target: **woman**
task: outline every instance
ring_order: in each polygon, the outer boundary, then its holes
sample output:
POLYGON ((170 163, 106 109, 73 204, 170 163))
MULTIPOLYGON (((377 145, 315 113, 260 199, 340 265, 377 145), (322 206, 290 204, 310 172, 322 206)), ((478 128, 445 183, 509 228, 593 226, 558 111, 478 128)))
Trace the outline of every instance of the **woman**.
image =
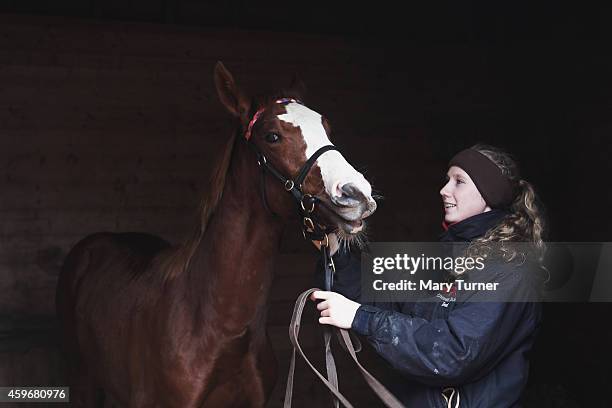
MULTIPOLYGON (((540 305, 535 302, 537 284, 542 281, 541 269, 532 267, 541 261, 544 251, 542 219, 531 184, 519 178, 517 165, 507 154, 493 147, 478 145, 459 153, 449 161, 448 180, 440 192, 445 212, 444 225, 446 230, 441 237, 441 241, 470 243, 468 253, 486 257, 486 267, 481 271, 470 271, 464 275, 499 283, 508 296, 525 301, 501 302, 471 301, 449 291, 423 302, 411 303, 360 304, 360 256, 358 252, 339 251, 334 256, 336 271, 333 292, 315 291, 311 297, 322 301, 316 304, 321 316, 318 322, 352 330, 365 337, 374 348, 400 375, 388 388, 408 407, 519 407, 521 394, 526 384, 529 364, 527 355, 531 348, 541 319, 540 305), (512 246, 512 242, 528 242, 530 251, 512 246), (491 243, 507 243, 500 249, 491 243)), ((319 264, 318 275, 323 272, 319 264)))

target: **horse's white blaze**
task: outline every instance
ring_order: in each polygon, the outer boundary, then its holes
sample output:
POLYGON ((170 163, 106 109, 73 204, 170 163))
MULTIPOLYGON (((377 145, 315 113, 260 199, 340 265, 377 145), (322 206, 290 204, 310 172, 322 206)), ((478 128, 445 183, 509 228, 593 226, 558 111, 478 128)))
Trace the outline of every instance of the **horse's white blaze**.
MULTIPOLYGON (((353 183, 365 196, 368 200, 372 200, 371 195, 371 186, 362 174, 355 170, 338 151, 333 150, 324 153, 318 158, 317 163, 320 168, 322 177, 326 191, 330 197, 337 197, 342 195, 341 189, 344 184, 353 183)), ((278 115, 279 119, 296 127, 299 125, 306 144, 306 155, 308 159, 320 148, 327 145, 332 144, 328 138, 322 123, 322 116, 316 112, 298 103, 290 103, 285 106, 287 113, 278 115)))

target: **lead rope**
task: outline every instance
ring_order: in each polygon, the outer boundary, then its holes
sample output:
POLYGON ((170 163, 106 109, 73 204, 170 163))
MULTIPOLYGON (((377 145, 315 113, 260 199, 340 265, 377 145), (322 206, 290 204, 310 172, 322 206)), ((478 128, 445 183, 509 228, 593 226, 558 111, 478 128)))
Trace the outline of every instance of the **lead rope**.
POLYGON ((285 408, 291 407, 295 366, 296 352, 303 358, 315 374, 331 392, 335 396, 336 400, 342 402, 343 406, 349 408, 353 407, 344 396, 339 391, 337 385, 332 383, 319 372, 305 355, 298 340, 301 320, 304 307, 310 295, 317 289, 311 288, 301 294, 297 300, 293 312, 291 322, 289 326, 289 335, 293 348, 288 377, 284 403, 285 408))
MULTIPOLYGON (((335 362, 331 349, 331 342, 332 332, 336 332, 342 346, 351 356, 367 383, 388 408, 405 408, 400 402, 359 363, 353 343, 350 337, 349 331, 329 326, 324 326, 325 353, 327 374, 327 379, 317 370, 305 355, 298 341, 301 319, 306 302, 312 293, 317 289, 311 288, 301 294, 296 302, 289 327, 289 336, 293 347, 288 376, 284 404, 284 408, 291 408, 295 367, 296 350, 332 394, 334 406, 338 408, 340 403, 345 407, 352 408, 352 406, 344 396, 339 392, 337 373, 335 362)), ((327 234, 321 232, 315 224, 314 228, 304 230, 304 235, 311 238, 323 235, 326 239, 320 241, 321 247, 321 255, 325 271, 325 289, 330 290, 333 285, 333 276, 335 272, 335 266, 329 252, 329 239, 327 234)), ((362 348, 357 338, 357 349, 362 348)))
MULTIPOLYGON (((319 289, 311 288, 300 294, 296 302, 289 327, 289 336, 293 345, 284 403, 284 408, 290 408, 292 399, 296 352, 305 360, 307 364, 328 389, 337 400, 342 403, 344 407, 351 408, 353 407, 350 403, 339 391, 337 386, 335 386, 319 372, 305 355, 298 341, 301 319, 304 307, 308 299, 313 292, 319 289)), ((338 329, 345 346, 367 383, 387 407, 392 408, 405 408, 403 404, 392 394, 361 365, 358 360, 349 333, 346 329, 338 329)))
MULTIPOLYGON (((331 349, 332 327, 326 325, 323 329, 327 377, 334 387, 339 390, 339 386, 335 361, 331 349)), ((335 272, 335 266, 331 257, 329 249, 329 239, 327 235, 325 235, 326 241, 325 243, 321 242, 321 253, 324 264, 325 276, 325 281, 324 285, 326 291, 331 291, 335 272)), ((334 397, 333 402, 335 408, 339 408, 339 400, 334 397)))
MULTIPOLYGON (((325 290, 332 290, 335 267, 329 251, 329 239, 327 234, 320 228, 308 217, 314 209, 314 205, 310 207, 306 207, 302 205, 304 219, 303 226, 303 234, 306 239, 319 239, 321 255, 325 272, 325 280, 324 284, 325 290)), ((327 379, 330 389, 334 389, 339 393, 339 385, 335 360, 331 349, 332 327, 326 325, 323 329, 324 348, 327 379)), ((299 327, 299 323, 305 303, 299 309, 297 324, 294 324, 293 318, 290 327, 290 337, 294 346, 294 350, 288 378, 287 390, 292 390, 293 386, 294 366, 296 343, 299 347, 297 331, 294 338, 291 334, 292 327, 299 327)), ((332 392, 333 404, 335 408, 339 408, 340 399, 332 392)), ((289 392, 285 399, 285 406, 291 406, 291 395, 289 392)), ((309 364, 314 371, 314 368, 308 361, 305 355, 302 352, 301 355, 309 364)), ((346 406, 345 402, 349 402, 344 399, 343 404, 346 406)), ((296 315, 294 308, 294 316, 296 315)))

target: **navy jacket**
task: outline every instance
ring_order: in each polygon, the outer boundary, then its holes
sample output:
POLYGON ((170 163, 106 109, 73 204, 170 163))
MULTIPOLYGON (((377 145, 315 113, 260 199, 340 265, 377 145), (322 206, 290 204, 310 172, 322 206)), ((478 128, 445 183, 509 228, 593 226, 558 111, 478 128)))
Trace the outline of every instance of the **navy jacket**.
MULTIPOLYGON (((460 396, 460 407, 517 407, 527 380, 529 365, 528 357, 541 319, 540 303, 528 302, 475 302, 441 293, 435 302, 363 304, 358 309, 352 325, 352 330, 365 337, 374 348, 396 371, 391 383, 385 384, 407 407, 447 407, 441 391, 451 386, 460 396)), ((534 299, 533 293, 518 293, 533 290, 538 278, 531 268, 493 261, 482 272, 488 281, 497 282, 513 295, 534 299)), ((332 290, 356 301, 360 301, 360 254, 356 252, 339 251, 334 257, 336 269, 332 290)), ((503 211, 493 210, 455 224, 441 237, 441 241, 470 241, 482 235, 507 215, 503 211)), ((322 280, 323 270, 320 262, 317 267, 317 284, 322 280)), ((451 406, 456 404, 456 395, 451 406)))

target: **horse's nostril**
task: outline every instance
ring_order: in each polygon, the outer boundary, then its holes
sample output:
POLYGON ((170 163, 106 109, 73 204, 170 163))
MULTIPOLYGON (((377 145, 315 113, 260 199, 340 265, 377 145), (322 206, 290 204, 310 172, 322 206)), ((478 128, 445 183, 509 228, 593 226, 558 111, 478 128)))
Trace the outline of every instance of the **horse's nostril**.
POLYGON ((362 205, 365 201, 365 197, 361 190, 353 183, 350 182, 343 185, 338 186, 337 190, 340 194, 336 197, 332 197, 332 200, 335 204, 346 207, 356 207, 362 205))
POLYGON ((362 195, 361 191, 352 183, 347 183, 341 186, 342 195, 346 197, 356 198, 357 196, 362 195))

